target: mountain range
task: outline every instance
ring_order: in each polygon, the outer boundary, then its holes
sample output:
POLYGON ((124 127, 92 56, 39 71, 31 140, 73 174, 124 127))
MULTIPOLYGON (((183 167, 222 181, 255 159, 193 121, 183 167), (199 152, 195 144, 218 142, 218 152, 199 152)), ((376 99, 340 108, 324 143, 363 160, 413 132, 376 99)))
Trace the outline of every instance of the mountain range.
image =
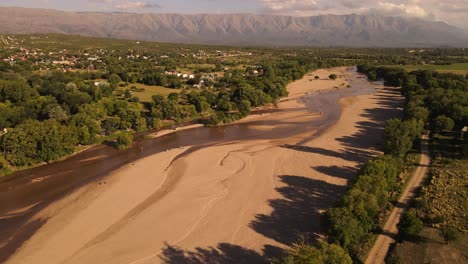
POLYGON ((243 14, 156 14, 73 12, 54 10, 11 7, 2 7, 0 11, 0 33, 28 34, 35 33, 53 33, 163 42, 203 44, 238 45, 299 46, 331 46, 354 47, 468 47, 468 32, 449 25, 443 22, 426 21, 421 19, 404 17, 388 17, 377 15, 327 15, 303 17, 243 14))

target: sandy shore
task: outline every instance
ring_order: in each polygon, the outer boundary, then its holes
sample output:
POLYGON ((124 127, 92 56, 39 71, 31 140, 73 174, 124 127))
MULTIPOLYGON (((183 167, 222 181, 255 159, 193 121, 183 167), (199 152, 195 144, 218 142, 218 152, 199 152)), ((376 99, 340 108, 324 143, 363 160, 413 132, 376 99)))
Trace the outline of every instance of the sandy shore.
MULTIPOLYGON (((380 90, 373 94, 342 99, 343 112, 337 123, 318 137, 314 137, 316 130, 312 129, 284 139, 255 139, 223 143, 200 149, 178 158, 183 153, 190 150, 189 146, 169 150, 137 161, 121 168, 99 182, 87 185, 41 211, 33 218, 48 220, 6 263, 161 263, 237 263, 257 263, 297 240, 300 234, 305 235, 307 240, 319 239, 321 235, 323 212, 337 201, 345 191, 348 180, 353 178, 359 165, 380 152, 376 149, 381 141, 382 122, 398 113, 390 104, 398 100, 398 96, 380 90)), ((311 112, 301 99, 304 95, 332 89, 345 83, 348 73, 343 68, 328 70, 320 70, 290 85, 288 98, 279 103, 278 107, 287 111, 250 117, 239 122, 264 121, 256 129, 261 130, 306 123, 322 117, 321 111, 311 112), (342 76, 335 81, 325 80, 332 72, 342 76), (322 79, 310 81, 316 75, 322 79)))

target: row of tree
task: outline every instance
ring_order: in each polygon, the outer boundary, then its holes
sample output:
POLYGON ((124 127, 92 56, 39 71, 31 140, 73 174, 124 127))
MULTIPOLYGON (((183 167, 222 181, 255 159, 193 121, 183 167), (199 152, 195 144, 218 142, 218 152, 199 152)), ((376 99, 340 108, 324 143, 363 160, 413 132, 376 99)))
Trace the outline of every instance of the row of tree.
MULTIPOLYGON (((406 109, 407 115, 404 120, 400 119, 392 119, 388 121, 385 130, 384 150, 385 154, 367 162, 363 167, 347 193, 338 205, 327 212, 329 229, 328 234, 328 239, 333 245, 342 249, 357 262, 363 262, 373 241, 373 235, 381 229, 382 219, 388 209, 397 199, 403 185, 400 175, 403 168, 403 159, 412 148, 414 142, 422 135, 426 115, 421 110, 413 111, 406 109)), ((398 86, 405 81, 406 74, 399 70, 392 72, 382 72, 361 64, 359 70, 368 74, 369 79, 377 79, 373 72, 378 72, 379 77, 384 75, 393 77, 386 79, 386 85, 398 86)), ((293 254, 289 253, 287 257, 291 258, 293 254)), ((314 262, 317 258, 311 258, 314 262)))

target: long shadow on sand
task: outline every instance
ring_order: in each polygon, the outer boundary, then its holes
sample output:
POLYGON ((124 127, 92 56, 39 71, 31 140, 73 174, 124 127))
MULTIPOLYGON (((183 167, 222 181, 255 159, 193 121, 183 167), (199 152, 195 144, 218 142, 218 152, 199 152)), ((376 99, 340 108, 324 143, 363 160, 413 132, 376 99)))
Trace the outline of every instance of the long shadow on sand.
MULTIPOLYGON (((315 242, 324 229, 324 217, 321 212, 328 210, 346 191, 347 187, 335 185, 305 177, 293 176, 281 176, 281 181, 287 185, 276 190, 284 197, 268 201, 274 211, 269 215, 261 214, 257 215, 255 220, 251 222, 250 227, 261 234, 285 245, 290 245, 302 237, 308 242, 315 242)), ((283 145, 283 147, 307 153, 311 153, 356 162, 357 167, 339 167, 335 165, 329 166, 325 165, 311 168, 331 177, 345 178, 349 180, 354 178, 359 167, 368 160, 375 156, 380 147, 383 135, 383 129, 387 120, 401 115, 397 108, 402 102, 400 98, 394 95, 399 91, 390 89, 374 95, 378 101, 378 108, 366 109, 362 115, 368 121, 356 123, 358 131, 352 135, 336 138, 343 145, 343 149, 338 151, 326 149, 326 146, 315 147, 299 145, 283 145)))
POLYGON ((269 205, 274 209, 270 215, 258 214, 255 220, 250 223, 250 227, 259 233, 276 241, 286 245, 291 245, 302 238, 307 242, 313 242, 317 240, 321 232, 324 219, 323 210, 328 209, 346 189, 345 186, 334 185, 321 181, 299 176, 293 176, 285 175, 279 177, 285 186, 276 189, 284 197, 277 199, 269 200, 269 205))
POLYGON ((269 251, 270 250, 278 251, 278 249, 267 245, 264 250, 264 254, 257 253, 256 251, 239 246, 227 243, 220 243, 215 247, 201 248, 199 247, 192 251, 184 250, 176 246, 166 245, 163 249, 160 259, 162 263, 171 264, 232 264, 269 263, 268 259, 269 251))

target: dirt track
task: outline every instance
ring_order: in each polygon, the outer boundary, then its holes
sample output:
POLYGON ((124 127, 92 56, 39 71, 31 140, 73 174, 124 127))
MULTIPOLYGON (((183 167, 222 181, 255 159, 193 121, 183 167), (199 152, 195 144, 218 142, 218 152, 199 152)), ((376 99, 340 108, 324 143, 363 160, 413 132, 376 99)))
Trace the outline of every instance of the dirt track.
POLYGON ((398 233, 397 223, 398 224, 402 215, 407 208, 411 199, 415 196, 416 192, 424 180, 427 175, 430 162, 430 156, 428 148, 428 139, 427 135, 424 135, 421 144, 421 158, 418 166, 414 174, 407 184, 396 206, 392 211, 383 228, 382 234, 379 235, 364 264, 376 264, 385 263, 385 259, 391 244, 395 242, 395 238, 398 233))

